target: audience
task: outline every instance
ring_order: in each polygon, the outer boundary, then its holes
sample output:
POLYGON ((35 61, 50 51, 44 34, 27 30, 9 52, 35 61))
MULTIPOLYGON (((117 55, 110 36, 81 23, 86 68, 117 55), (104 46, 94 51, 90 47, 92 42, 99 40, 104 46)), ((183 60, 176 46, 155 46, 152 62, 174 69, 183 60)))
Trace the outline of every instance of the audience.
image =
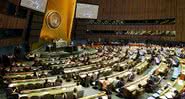
MULTIPOLYGON (((134 68, 135 64, 136 64, 142 61, 145 61, 145 55, 149 54, 146 50, 150 51, 149 52, 154 54, 154 56, 158 57, 160 61, 162 60, 160 56, 166 49, 164 48, 154 48, 152 49, 152 47, 147 49, 146 47, 136 48, 127 47, 115 46, 117 47, 111 46, 102 46, 99 48, 97 48, 99 53, 94 55, 96 56, 90 57, 91 54, 83 54, 85 53, 76 56, 74 55, 68 58, 64 59, 64 62, 62 59, 62 64, 65 65, 60 68, 57 67, 57 66, 53 68, 50 62, 47 66, 45 65, 40 68, 47 67, 50 71, 52 68, 52 72, 47 73, 46 75, 44 71, 42 71, 40 75, 36 74, 39 72, 33 71, 33 75, 34 79, 37 79, 38 77, 43 78, 49 77, 49 74, 55 75, 62 74, 63 77, 58 76, 57 75, 57 79, 52 82, 48 82, 48 79, 45 79, 44 85, 44 89, 53 86, 61 86, 63 83, 62 77, 66 80, 66 81, 70 81, 73 80, 74 82, 78 82, 76 87, 74 87, 73 94, 73 99, 77 99, 78 98, 78 94, 79 87, 80 87, 79 82, 85 87, 89 87, 91 85, 93 86, 95 81, 95 87, 99 86, 99 82, 101 85, 101 89, 110 95, 111 91, 111 89, 116 90, 121 92, 119 93, 123 93, 124 87, 128 78, 129 83, 134 83, 131 81, 133 81, 138 77, 134 68), (104 74, 111 75, 112 72, 110 73, 104 73, 104 71, 96 71, 99 73, 95 73, 93 72, 91 76, 87 73, 85 77, 83 79, 79 80, 79 74, 81 71, 69 73, 64 73, 64 70, 68 65, 70 68, 75 67, 80 68, 81 64, 83 65, 96 64, 92 70, 96 69, 107 68, 105 67, 110 67, 115 64, 118 65, 121 60, 120 60, 113 62, 109 62, 117 59, 114 57, 118 57, 123 60, 128 59, 133 61, 135 61, 131 63, 127 62, 129 66, 130 70, 129 74, 128 74, 126 79, 125 79, 119 75, 117 75, 116 79, 112 76, 113 81, 112 81, 107 77, 102 81, 99 79, 104 76, 106 75, 104 74), (126 56, 121 56, 120 54, 124 53, 122 52, 126 53, 126 56), (96 62, 92 63, 91 62, 92 59, 96 60, 96 62), (100 61, 99 58, 103 58, 100 61)), ((133 99, 139 99, 139 97, 145 89, 148 92, 154 92, 157 87, 156 86, 160 84, 160 82, 163 78, 160 76, 156 75, 152 75, 147 81, 147 82, 146 86, 142 86, 140 83, 138 86, 134 91, 133 93, 136 97, 133 99)), ((178 91, 174 91, 175 95, 174 99, 180 99, 180 94, 178 91)), ((42 63, 43 65, 42 61, 39 61, 34 63, 35 67, 42 63)), ((67 99, 67 95, 63 92, 62 97, 65 99, 67 99)), ((4 65, 7 66, 12 60, 9 63, 7 59, 4 65)), ((53 58, 57 61, 61 59, 59 57, 59 59, 53 58)), ((119 66, 118 71, 122 71, 119 66)), ((34 58, 35 61, 38 58, 34 58)), ((90 69, 86 71, 91 71, 90 69)), ((152 62, 154 61, 151 58, 152 62)), ((15 90, 15 92, 19 92, 17 91, 15 90)), ((108 98, 111 99, 111 97, 108 98)), ((10 69, 12 68, 11 66, 10 69)))

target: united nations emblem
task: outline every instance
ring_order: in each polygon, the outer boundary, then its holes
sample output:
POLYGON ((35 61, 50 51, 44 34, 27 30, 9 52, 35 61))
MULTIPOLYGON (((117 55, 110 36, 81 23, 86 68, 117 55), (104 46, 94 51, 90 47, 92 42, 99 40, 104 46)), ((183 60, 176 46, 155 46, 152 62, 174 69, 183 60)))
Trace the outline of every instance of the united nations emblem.
POLYGON ((47 15, 46 20, 47 26, 50 28, 55 29, 59 27, 61 23, 61 17, 59 13, 55 11, 50 11, 47 15))

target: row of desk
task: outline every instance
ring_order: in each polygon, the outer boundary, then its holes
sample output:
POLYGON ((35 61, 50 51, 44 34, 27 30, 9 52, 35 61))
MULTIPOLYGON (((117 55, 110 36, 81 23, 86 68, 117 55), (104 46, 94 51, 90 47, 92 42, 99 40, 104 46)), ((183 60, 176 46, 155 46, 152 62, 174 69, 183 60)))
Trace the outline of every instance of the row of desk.
MULTIPOLYGON (((34 72, 21 72, 17 73, 8 73, 2 78, 7 79, 15 79, 21 77, 19 78, 24 78, 28 76, 33 76, 34 74, 34 72)), ((40 70, 42 71, 38 71, 35 73, 39 74, 43 73, 48 74, 48 72, 52 71, 50 70, 40 70)))
MULTIPOLYGON (((185 82, 183 78, 183 73, 185 69, 185 67, 183 59, 178 58, 180 62, 180 63, 179 67, 174 67, 175 68, 177 69, 175 69, 174 69, 174 73, 177 73, 176 75, 178 75, 180 73, 181 76, 177 78, 174 82, 169 81, 167 82, 171 84, 165 89, 163 89, 163 88, 159 90, 160 92, 161 93, 157 93, 153 94, 153 96, 148 98, 148 99, 152 98, 151 99, 153 99, 153 97, 159 98, 162 99, 170 99, 174 98, 176 94, 175 95, 175 90, 179 92, 179 93, 183 93, 181 92, 183 91, 185 86, 185 82), (178 69, 179 68, 181 70, 180 72, 177 70, 175 70, 178 69)), ((171 76, 173 77, 174 74, 171 76)), ((163 63, 162 65, 164 65, 163 63)))
POLYGON ((157 74, 163 74, 167 73, 168 69, 169 70, 168 66, 169 65, 163 62, 162 61, 159 65, 159 67, 155 73, 155 74, 159 75, 157 74))
MULTIPOLYGON (((64 68, 64 73, 66 74, 75 73, 79 73, 79 74, 83 79, 84 75, 93 75, 93 73, 107 71, 112 71, 112 69, 108 67, 107 68, 107 64, 113 64, 116 62, 120 62, 120 58, 126 57, 125 56, 125 54, 121 55, 114 52, 115 54, 105 54, 109 56, 110 56, 111 60, 105 60, 104 62, 105 68, 101 68, 97 70, 92 69, 97 65, 93 63, 102 62, 105 57, 101 57, 97 59, 95 58, 97 58, 96 54, 94 55, 90 61, 91 64, 89 65, 82 66, 70 68, 64 68), (116 58, 112 58, 113 57, 114 57, 116 58), (80 73, 78 72, 82 72, 80 73), (116 54, 116 57, 115 56, 116 54)), ((63 92, 67 92, 75 87, 77 85, 68 85, 71 87, 65 86, 53 87, 40 89, 32 90, 26 90, 21 92, 20 96, 30 96, 28 97, 37 96, 42 96, 46 94, 50 94, 52 95, 59 94, 63 92)), ((152 56, 151 55, 147 55, 146 54, 145 59, 143 62, 137 63, 140 61, 134 61, 138 55, 135 53, 131 55, 133 56, 127 57, 130 58, 126 61, 125 61, 121 62, 120 66, 122 66, 132 65, 132 68, 136 68, 140 73, 140 74, 145 70, 146 70, 149 64, 149 61, 147 60, 150 60, 152 56), (128 63, 126 65, 124 62, 128 63), (122 64, 123 62, 123 65, 122 64)), ((18 81, 13 81, 12 85, 11 83, 10 86, 11 87, 15 87, 21 85, 33 84, 40 83, 44 83, 44 79, 48 79, 49 82, 53 82, 56 80, 57 76, 53 76, 51 77, 36 79, 34 79, 18 81)), ((133 82, 129 83, 126 84, 125 87, 127 90, 132 91, 136 88, 138 84, 145 85, 146 83, 146 81, 151 73, 146 74, 148 75, 140 75, 138 79, 133 82)), ((130 72, 126 71, 118 72, 114 73, 108 76, 110 82, 113 82, 117 76, 122 77, 127 77, 130 72)), ((158 71, 163 71, 165 68, 166 67, 162 65, 164 64, 160 64, 158 71)), ((102 82, 105 78, 106 77, 100 77, 100 82, 102 82)), ((60 67, 60 66, 60 65, 56 65, 56 67, 60 67)), ((54 62, 52 61, 45 61, 48 62, 54 62)), ((62 64, 61 67, 63 67, 63 65, 62 64)), ((85 99, 88 98, 87 96, 85 99)))

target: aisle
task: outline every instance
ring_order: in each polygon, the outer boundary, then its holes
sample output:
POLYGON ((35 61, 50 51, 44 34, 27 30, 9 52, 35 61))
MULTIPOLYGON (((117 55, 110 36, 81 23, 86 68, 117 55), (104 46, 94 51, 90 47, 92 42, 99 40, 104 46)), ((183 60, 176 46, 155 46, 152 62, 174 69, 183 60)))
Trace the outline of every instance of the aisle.
MULTIPOLYGON (((83 87, 82 89, 84 90, 84 98, 86 96, 90 96, 96 94, 97 94, 101 91, 93 89, 92 87, 88 87, 88 88, 83 87)), ((113 92, 111 96, 112 98, 113 99, 125 99, 123 98, 117 97, 116 94, 118 93, 113 92)))

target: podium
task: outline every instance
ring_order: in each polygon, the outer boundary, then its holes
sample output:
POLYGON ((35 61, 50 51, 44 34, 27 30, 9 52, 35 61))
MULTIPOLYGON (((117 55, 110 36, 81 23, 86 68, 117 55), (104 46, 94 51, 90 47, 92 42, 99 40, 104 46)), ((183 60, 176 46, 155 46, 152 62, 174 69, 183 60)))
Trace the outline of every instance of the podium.
POLYGON ((71 52, 72 53, 74 51, 78 51, 78 50, 77 46, 71 46, 73 45, 69 46, 66 46, 64 49, 65 52, 71 52))

